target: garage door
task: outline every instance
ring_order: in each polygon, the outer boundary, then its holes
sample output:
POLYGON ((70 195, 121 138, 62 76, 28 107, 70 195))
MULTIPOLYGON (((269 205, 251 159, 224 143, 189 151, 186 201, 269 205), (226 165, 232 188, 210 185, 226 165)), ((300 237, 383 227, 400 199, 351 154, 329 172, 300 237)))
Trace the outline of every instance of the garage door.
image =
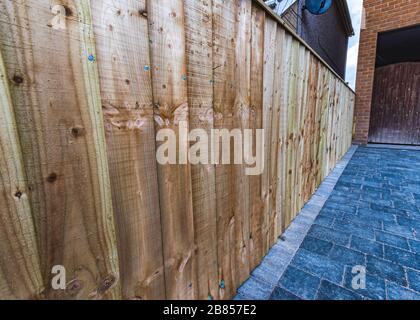
POLYGON ((402 63, 385 66, 376 69, 375 75, 371 114, 369 140, 370 143, 402 144, 409 145, 420 145, 420 63, 416 62, 402 63))

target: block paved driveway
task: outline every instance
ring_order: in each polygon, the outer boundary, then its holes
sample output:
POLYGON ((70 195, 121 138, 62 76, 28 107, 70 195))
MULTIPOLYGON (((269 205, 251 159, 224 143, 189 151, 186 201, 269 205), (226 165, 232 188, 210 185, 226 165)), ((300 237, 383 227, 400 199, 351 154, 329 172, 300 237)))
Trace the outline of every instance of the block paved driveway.
MULTIPOLYGON (((247 284, 256 292, 262 292, 270 287, 270 299, 278 300, 301 299, 316 300, 383 299, 420 300, 420 151, 365 148, 360 147, 354 154, 334 188, 330 196, 310 227, 307 234, 281 274, 279 281, 273 286, 267 286, 267 271, 264 276, 264 268, 270 269, 264 264, 254 272, 253 279, 247 284), (352 269, 356 266, 363 266, 367 272, 366 279, 366 289, 354 289, 352 285, 353 276, 352 269)), ((280 253, 282 245, 281 241, 276 245, 280 253)), ((279 267, 283 258, 278 255, 279 267)))

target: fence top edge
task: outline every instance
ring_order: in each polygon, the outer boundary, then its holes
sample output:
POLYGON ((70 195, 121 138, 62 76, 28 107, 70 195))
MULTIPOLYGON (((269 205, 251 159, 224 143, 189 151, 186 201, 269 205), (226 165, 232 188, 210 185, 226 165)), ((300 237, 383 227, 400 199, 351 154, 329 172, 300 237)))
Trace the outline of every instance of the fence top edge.
POLYGON ((260 6, 264 10, 277 22, 288 32, 296 39, 301 43, 326 67, 355 95, 356 93, 344 79, 339 75, 337 73, 315 50, 309 46, 309 44, 304 40, 291 28, 285 23, 283 19, 274 12, 266 4, 263 0, 250 0, 260 6))

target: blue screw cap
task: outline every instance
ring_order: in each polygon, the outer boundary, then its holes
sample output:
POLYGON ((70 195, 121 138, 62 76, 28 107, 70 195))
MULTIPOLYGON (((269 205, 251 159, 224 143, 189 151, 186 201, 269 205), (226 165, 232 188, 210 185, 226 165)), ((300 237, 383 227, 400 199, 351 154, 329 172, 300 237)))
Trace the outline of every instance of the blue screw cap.
POLYGON ((222 289, 225 289, 225 284, 224 280, 221 280, 220 285, 219 283, 219 287, 222 289))

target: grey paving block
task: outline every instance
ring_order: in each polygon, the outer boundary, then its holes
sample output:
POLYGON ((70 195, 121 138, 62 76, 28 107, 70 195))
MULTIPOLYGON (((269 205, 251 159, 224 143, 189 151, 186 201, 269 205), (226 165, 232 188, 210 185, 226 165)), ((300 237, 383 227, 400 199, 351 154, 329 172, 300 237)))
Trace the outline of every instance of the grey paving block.
POLYGON ((363 296, 360 295, 349 290, 327 281, 323 280, 321 284, 321 286, 318 293, 316 297, 317 300, 364 300, 363 296))
POLYGON ((389 300, 420 300, 420 294, 409 289, 401 286, 394 283, 389 282, 388 284, 387 282, 387 296, 389 300))
POLYGON ((420 243, 419 235, 420 219, 420 154, 416 151, 407 151, 384 149, 361 148, 353 149, 343 158, 351 161, 340 163, 321 185, 312 199, 308 202, 277 244, 271 250, 249 280, 239 289, 237 299, 263 299, 284 300, 307 299, 376 299, 418 299, 420 287, 419 273, 420 265, 419 259, 420 243), (355 265, 366 265, 366 289, 353 287, 354 276, 351 271, 355 265))
POLYGON ((321 279, 308 273, 298 269, 292 266, 289 266, 283 275, 279 282, 279 286, 286 288, 290 292, 295 295, 304 299, 314 299, 321 281, 321 279))
POLYGON ((404 286, 407 285, 407 282, 404 269, 403 267, 390 261, 378 258, 371 256, 367 256, 367 271, 371 274, 376 275, 383 278, 402 285, 404 286))
POLYGON ((304 249, 299 249, 294 258, 291 264, 295 267, 308 272, 335 283, 340 284, 342 283, 344 271, 344 265, 334 261, 326 257, 309 251, 304 249))

